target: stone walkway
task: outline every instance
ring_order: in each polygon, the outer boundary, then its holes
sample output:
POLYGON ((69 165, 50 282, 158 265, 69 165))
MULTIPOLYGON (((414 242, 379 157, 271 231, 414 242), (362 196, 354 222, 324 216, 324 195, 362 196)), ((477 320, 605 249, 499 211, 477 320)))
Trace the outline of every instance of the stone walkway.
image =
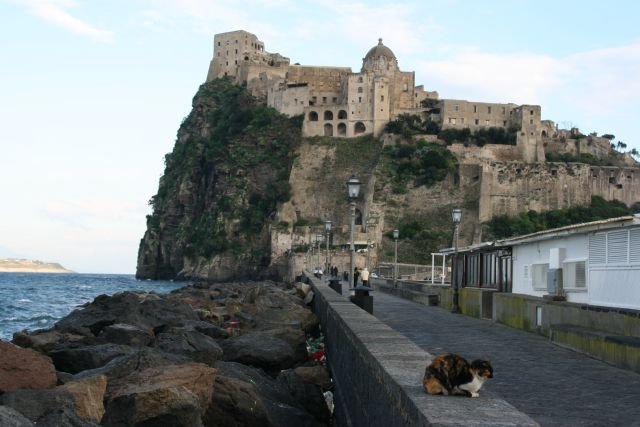
POLYGON ((379 292, 374 292, 374 315, 431 354, 450 352, 458 353, 468 359, 482 358, 490 361, 494 369, 494 378, 486 383, 480 393, 499 395, 521 411, 527 414, 543 426, 561 427, 586 426, 598 427, 617 426, 640 426, 640 374, 620 369, 573 351, 562 348, 550 343, 545 337, 511 328, 488 320, 481 320, 462 315, 455 315, 441 308, 425 306, 379 292))

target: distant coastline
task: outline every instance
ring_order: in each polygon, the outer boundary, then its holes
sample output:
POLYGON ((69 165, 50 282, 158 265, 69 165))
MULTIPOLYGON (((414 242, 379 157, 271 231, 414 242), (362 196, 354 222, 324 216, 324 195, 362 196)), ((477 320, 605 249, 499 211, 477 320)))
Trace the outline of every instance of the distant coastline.
POLYGON ((59 263, 44 262, 36 260, 5 258, 0 258, 0 272, 27 273, 74 273, 74 272, 65 268, 59 263))

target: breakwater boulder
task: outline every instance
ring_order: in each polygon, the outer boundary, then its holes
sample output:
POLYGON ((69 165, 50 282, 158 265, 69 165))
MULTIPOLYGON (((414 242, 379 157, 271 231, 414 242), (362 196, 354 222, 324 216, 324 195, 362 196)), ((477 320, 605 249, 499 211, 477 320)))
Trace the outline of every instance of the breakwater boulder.
POLYGON ((328 425, 330 416, 322 398, 322 392, 331 387, 330 380, 321 385, 295 373, 294 368, 328 370, 310 359, 307 350, 307 336, 317 331, 319 323, 295 288, 269 281, 191 285, 165 295, 148 292, 124 292, 109 296, 103 295, 71 313, 47 330, 15 333, 13 342, 29 352, 49 361, 51 372, 44 390, 27 390, 24 386, 0 395, 0 404, 8 408, 2 416, 13 417, 15 411, 32 422, 65 425, 141 426, 145 425, 204 426, 242 425, 253 426, 328 425))

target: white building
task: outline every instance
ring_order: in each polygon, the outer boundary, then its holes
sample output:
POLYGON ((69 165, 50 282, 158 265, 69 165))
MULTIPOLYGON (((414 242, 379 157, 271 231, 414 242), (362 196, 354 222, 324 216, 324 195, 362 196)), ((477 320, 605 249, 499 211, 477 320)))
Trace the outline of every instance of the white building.
MULTIPOLYGON (((540 297, 548 295, 564 295, 567 301, 598 306, 635 309, 640 311, 640 214, 574 225, 507 239, 484 243, 460 249, 461 286, 486 288, 540 297)), ((451 249, 441 252, 450 253, 451 249)))

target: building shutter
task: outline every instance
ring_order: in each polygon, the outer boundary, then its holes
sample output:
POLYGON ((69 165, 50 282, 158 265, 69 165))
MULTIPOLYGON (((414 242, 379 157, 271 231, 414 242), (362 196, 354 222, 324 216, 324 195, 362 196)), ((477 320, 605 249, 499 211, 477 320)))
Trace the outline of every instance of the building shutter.
POLYGON ((629 241, 628 230, 621 230, 617 231, 608 232, 607 241, 607 264, 624 264, 628 263, 628 247, 629 241))
POLYGON ((589 243, 589 261, 590 265, 601 264, 606 264, 606 244, 607 238, 606 233, 597 233, 590 236, 589 243))
POLYGON ((629 264, 640 264, 640 228, 635 228, 630 230, 629 249, 629 264))

